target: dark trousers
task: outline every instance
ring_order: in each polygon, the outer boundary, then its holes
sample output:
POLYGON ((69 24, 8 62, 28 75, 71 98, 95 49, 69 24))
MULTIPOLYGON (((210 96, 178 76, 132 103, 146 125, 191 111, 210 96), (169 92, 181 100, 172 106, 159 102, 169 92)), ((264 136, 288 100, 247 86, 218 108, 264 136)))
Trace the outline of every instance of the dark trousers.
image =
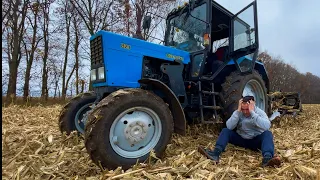
POLYGON ((252 139, 246 139, 242 138, 239 134, 234 131, 224 128, 221 132, 216 143, 216 147, 220 148, 222 152, 223 151, 224 151, 228 143, 230 143, 234 145, 257 151, 258 149, 262 151, 262 156, 269 155, 274 156, 274 149, 273 136, 271 132, 269 131, 265 131, 261 134, 257 136, 252 139))

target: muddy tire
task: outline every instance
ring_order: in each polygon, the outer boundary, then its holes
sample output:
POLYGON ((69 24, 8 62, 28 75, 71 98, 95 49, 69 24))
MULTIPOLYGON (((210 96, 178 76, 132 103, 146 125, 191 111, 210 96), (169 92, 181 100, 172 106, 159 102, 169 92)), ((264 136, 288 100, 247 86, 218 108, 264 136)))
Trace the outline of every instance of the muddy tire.
POLYGON ((59 116, 59 126, 61 133, 66 132, 67 136, 68 135, 73 131, 78 131, 78 132, 83 134, 84 133, 85 121, 80 121, 85 119, 86 118, 82 119, 90 109, 91 111, 91 106, 94 102, 96 99, 95 93, 89 92, 88 93, 84 93, 80 94, 69 101, 63 108, 59 116))
POLYGON ((268 103, 269 105, 266 86, 261 76, 257 71, 253 71, 253 73, 248 75, 242 76, 241 77, 240 73, 236 72, 231 73, 227 78, 226 76, 226 80, 222 85, 222 90, 220 96, 222 100, 222 105, 224 109, 223 111, 224 121, 227 121, 228 119, 237 108, 238 106, 238 102, 242 97, 244 91, 252 91, 255 97, 256 105, 258 107, 266 112, 270 109, 267 108, 269 108, 268 103))
POLYGON ((123 169, 127 169, 138 162, 144 162, 149 156, 151 150, 153 149, 157 157, 162 157, 168 143, 170 142, 173 131, 173 119, 168 106, 161 98, 149 91, 138 89, 122 89, 111 94, 99 102, 90 114, 85 129, 85 146, 93 162, 99 166, 114 169, 121 165, 123 169))

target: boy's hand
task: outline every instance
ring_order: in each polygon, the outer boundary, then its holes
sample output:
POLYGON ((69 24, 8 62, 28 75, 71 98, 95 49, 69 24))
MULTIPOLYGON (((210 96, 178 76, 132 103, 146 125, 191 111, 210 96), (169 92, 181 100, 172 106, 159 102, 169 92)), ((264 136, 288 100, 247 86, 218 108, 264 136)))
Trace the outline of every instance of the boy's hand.
POLYGON ((243 99, 240 99, 239 102, 237 111, 240 112, 241 112, 241 105, 243 101, 243 99))
POLYGON ((254 111, 255 103, 255 101, 251 100, 249 102, 249 111, 252 111, 250 110, 254 111))

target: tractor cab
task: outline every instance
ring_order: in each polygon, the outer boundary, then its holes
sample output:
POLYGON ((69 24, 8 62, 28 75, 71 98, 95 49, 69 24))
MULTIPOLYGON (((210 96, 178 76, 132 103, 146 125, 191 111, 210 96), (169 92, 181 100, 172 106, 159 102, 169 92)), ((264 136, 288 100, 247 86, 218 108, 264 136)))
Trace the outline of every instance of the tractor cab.
POLYGON ((173 10, 167 17, 167 26, 165 38, 165 45, 189 52, 191 57, 190 69, 189 79, 194 80, 205 79, 212 80, 229 64, 235 64, 238 70, 244 73, 251 72, 254 65, 254 60, 258 50, 258 38, 257 15, 256 0, 236 14, 232 13, 214 1, 210 0, 198 0, 196 1, 190 1, 182 7, 173 10))

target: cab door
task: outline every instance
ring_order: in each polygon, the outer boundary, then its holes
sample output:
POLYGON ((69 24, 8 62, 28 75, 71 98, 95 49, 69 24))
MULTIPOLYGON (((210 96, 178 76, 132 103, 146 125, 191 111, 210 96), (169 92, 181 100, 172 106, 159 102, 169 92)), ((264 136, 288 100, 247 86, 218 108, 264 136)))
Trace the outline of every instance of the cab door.
POLYGON ((230 57, 234 60, 237 65, 238 69, 242 72, 248 72, 252 71, 258 51, 259 45, 258 32, 257 9, 257 5, 256 1, 254 1, 244 8, 232 17, 231 24, 230 35, 231 33, 230 40, 230 57))

